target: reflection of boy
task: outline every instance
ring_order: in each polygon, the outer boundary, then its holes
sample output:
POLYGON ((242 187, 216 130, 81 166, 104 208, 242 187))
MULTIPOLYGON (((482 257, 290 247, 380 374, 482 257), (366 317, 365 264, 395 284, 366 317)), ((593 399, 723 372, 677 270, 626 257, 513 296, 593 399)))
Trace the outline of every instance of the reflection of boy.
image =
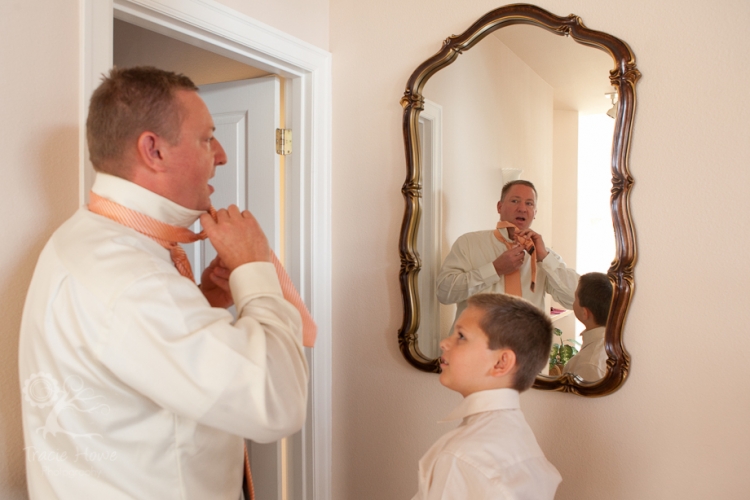
POLYGON ((607 358, 605 347, 605 326, 609 312, 613 292, 611 283, 607 275, 600 273, 589 273, 581 276, 575 295, 573 309, 576 317, 586 328, 582 334, 583 344, 578 354, 572 357, 564 367, 564 373, 573 373, 584 380, 593 381, 603 378, 606 374, 607 368, 606 364, 607 358))
POLYGON ((439 439, 419 462, 419 490, 413 500, 451 499, 470 499, 474 500, 503 498, 552 499, 561 480, 559 473, 545 457, 519 407, 519 393, 528 389, 547 361, 552 341, 552 327, 549 319, 530 302, 502 294, 478 294, 468 298, 468 305, 456 322, 452 334, 440 344, 442 350, 440 383, 462 394, 465 399, 445 420, 463 420, 459 426, 439 439))

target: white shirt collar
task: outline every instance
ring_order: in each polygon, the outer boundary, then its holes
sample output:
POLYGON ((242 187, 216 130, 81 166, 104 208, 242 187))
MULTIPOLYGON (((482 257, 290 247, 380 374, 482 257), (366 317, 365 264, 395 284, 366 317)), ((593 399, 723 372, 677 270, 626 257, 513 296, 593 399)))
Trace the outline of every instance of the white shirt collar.
POLYGON ((187 227, 193 224, 205 211, 201 211, 189 209, 136 184, 119 177, 99 172, 96 176, 92 191, 102 197, 166 223, 183 227, 187 227))
POLYGON ((464 418, 478 413, 497 410, 516 409, 520 409, 520 396, 519 392, 513 389, 503 388, 475 392, 464 398, 460 404, 445 418, 439 422, 447 422, 464 418))
POLYGON ((586 330, 582 332, 582 348, 594 342, 599 341, 603 341, 605 337, 605 327, 601 326, 586 330))

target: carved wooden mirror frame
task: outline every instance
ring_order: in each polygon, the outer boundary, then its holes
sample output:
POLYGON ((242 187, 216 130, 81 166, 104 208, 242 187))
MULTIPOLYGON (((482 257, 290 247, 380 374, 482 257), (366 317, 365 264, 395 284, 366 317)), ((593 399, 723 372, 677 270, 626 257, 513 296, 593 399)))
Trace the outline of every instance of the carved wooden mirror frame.
POLYGON ((611 35, 586 28, 579 16, 558 17, 536 6, 525 4, 515 4, 499 8, 484 15, 463 33, 446 39, 441 50, 418 66, 409 79, 401 103, 404 109, 403 121, 407 174, 402 190, 405 200, 405 212, 401 228, 399 246, 401 260, 400 279, 404 310, 402 326, 399 332, 399 346, 407 361, 420 370, 438 373, 440 369, 438 359, 429 359, 420 352, 417 340, 420 320, 420 308, 417 279, 421 264, 416 248, 421 211, 422 176, 421 147, 418 134, 419 116, 424 104, 422 93, 425 84, 433 74, 451 64, 464 51, 468 50, 495 30, 518 23, 539 27, 561 36, 570 36, 578 43, 602 50, 610 54, 616 64, 610 72, 610 82, 618 91, 617 114, 615 121, 611 163, 612 177, 611 203, 616 249, 616 255, 607 273, 613 283, 613 299, 606 327, 605 346, 608 357, 608 373, 603 379, 590 383, 577 382, 570 373, 559 377, 537 376, 534 387, 538 389, 570 392, 584 396, 601 396, 614 392, 624 383, 630 369, 630 357, 624 346, 622 336, 624 323, 634 289, 633 271, 636 260, 636 241, 629 205, 629 194, 633 184, 628 167, 628 155, 636 101, 635 86, 641 75, 636 68, 635 57, 626 43, 611 35))

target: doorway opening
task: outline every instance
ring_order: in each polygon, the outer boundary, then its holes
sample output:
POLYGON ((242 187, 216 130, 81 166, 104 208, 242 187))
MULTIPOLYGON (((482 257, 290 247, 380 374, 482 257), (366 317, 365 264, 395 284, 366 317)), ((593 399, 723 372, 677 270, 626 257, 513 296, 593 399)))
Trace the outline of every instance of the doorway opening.
MULTIPOLYGON (((329 53, 267 26, 222 5, 204 0, 151 0, 147 5, 137 0, 83 0, 81 10, 83 71, 80 91, 81 117, 85 121, 90 95, 113 64, 115 52, 115 26, 123 22, 226 59, 224 70, 258 71, 280 76, 283 104, 281 118, 285 128, 294 129, 295 151, 286 157, 282 188, 283 238, 280 253, 289 274, 309 308, 319 327, 316 348, 306 350, 311 376, 308 404, 308 419, 299 441, 303 452, 299 453, 288 443, 277 446, 277 456, 289 464, 295 479, 277 483, 277 490, 271 498, 330 499, 331 432, 330 257, 330 180, 331 58, 329 53)), ((82 126, 78 144, 81 158, 79 196, 84 204, 94 176, 87 154, 85 131, 82 126)), ((274 466, 277 474, 284 469, 278 461, 274 466)), ((199 85, 207 82, 195 77, 199 85)))

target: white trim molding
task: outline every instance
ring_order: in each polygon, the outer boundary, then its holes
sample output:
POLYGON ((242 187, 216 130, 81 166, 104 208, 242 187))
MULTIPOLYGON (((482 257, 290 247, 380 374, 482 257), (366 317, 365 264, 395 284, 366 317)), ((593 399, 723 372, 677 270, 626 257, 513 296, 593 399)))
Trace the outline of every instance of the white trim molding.
POLYGON ((117 18, 287 78, 286 93, 287 125, 294 129, 295 151, 286 159, 286 267, 319 326, 316 347, 308 351, 311 373, 311 422, 307 427, 311 432, 311 452, 312 499, 305 495, 306 500, 327 500, 331 497, 331 364, 331 166, 331 54, 211 0, 81 0, 79 12, 82 26, 80 43, 81 73, 79 92, 80 104, 79 169, 79 197, 81 204, 85 203, 95 174, 88 159, 85 135, 85 121, 90 97, 102 77, 112 66, 113 40, 113 19, 117 18))

